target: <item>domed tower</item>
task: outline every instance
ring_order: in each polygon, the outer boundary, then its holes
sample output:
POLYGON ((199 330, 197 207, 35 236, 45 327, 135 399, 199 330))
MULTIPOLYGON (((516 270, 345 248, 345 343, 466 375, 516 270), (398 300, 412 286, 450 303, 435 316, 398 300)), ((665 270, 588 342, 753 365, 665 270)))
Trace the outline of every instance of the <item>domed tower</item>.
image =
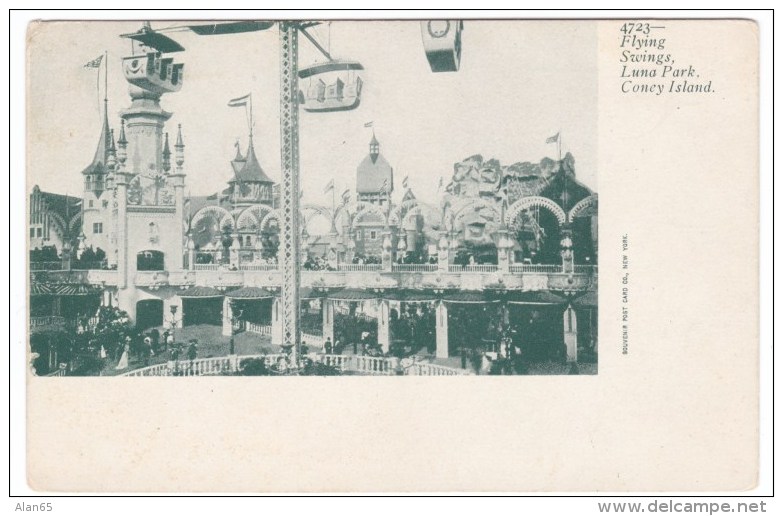
POLYGON ((357 168, 357 177, 356 184, 357 200, 385 206, 389 201, 394 190, 393 169, 380 152, 380 145, 374 133, 369 145, 369 153, 362 161, 357 168))

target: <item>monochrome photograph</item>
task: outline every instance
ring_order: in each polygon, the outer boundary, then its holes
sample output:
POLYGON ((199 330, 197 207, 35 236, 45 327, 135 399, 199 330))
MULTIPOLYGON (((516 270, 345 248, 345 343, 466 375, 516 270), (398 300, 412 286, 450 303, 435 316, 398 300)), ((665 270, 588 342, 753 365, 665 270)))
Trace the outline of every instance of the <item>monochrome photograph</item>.
POLYGON ((578 25, 564 38, 546 24, 518 26, 517 22, 476 20, 347 21, 244 21, 208 22, 42 22, 30 27, 28 55, 29 368, 37 376, 315 376, 594 375, 598 373, 598 215, 596 35, 590 26, 578 25), (360 43, 368 37, 398 52, 380 53, 360 43), (531 39, 550 54, 528 47, 531 39))

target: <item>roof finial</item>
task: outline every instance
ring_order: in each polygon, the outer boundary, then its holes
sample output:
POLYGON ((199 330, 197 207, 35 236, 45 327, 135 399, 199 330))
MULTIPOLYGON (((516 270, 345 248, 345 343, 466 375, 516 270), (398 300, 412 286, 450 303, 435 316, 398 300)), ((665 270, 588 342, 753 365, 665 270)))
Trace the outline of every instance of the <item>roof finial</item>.
POLYGON ((165 135, 164 145, 162 153, 162 167, 165 172, 169 171, 171 167, 170 157, 171 155, 171 151, 169 145, 169 136, 167 131, 165 135))

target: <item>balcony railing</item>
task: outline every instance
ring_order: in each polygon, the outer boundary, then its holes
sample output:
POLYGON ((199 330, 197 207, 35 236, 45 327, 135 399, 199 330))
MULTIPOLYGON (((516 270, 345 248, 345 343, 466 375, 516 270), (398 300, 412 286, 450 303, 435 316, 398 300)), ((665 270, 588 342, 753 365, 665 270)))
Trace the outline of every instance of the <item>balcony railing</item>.
POLYGON ((396 272, 409 272, 413 273, 422 272, 435 272, 438 268, 438 264, 396 264, 396 263, 392 265, 392 270, 396 272))
POLYGON ((272 271, 278 271, 278 264, 241 264, 239 267, 240 270, 253 271, 261 271, 265 272, 272 271))
MULTIPOLYGON (((387 376, 395 375, 399 372, 406 375, 433 376, 446 376, 471 375, 469 371, 428 363, 418 363, 408 368, 398 369, 398 358, 345 355, 318 354, 311 356, 325 365, 334 367, 344 372, 352 372, 366 375, 387 376)), ((267 367, 273 367, 287 356, 283 354, 271 354, 267 355, 251 355, 214 357, 165 363, 134 370, 125 373, 119 376, 132 377, 159 376, 192 376, 229 375, 238 371, 241 366, 242 361, 249 359, 262 359, 267 367)))
POLYGON ((494 264, 472 265, 455 265, 451 264, 453 265, 449 265, 449 272, 453 272, 460 273, 464 272, 473 273, 482 273, 495 272, 498 270, 498 266, 494 264))
POLYGON ((558 273, 562 273, 562 265, 529 264, 513 264, 509 266, 510 273, 537 273, 541 274, 558 273))
POLYGON ((62 270, 62 261, 44 261, 42 262, 30 262, 30 270, 33 271, 62 270))
POLYGON ((43 326, 47 326, 56 325, 65 326, 65 318, 61 316, 55 316, 46 316, 30 317, 30 327, 35 328, 43 326))
POLYGON ((338 264, 338 270, 342 272, 370 272, 381 271, 382 265, 380 264, 338 264))

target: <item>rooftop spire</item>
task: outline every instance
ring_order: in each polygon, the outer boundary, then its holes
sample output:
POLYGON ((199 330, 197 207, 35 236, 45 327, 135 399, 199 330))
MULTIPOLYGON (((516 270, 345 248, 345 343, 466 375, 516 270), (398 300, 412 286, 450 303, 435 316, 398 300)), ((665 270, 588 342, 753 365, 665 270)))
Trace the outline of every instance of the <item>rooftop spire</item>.
POLYGON ((92 162, 81 172, 84 174, 106 173, 106 166, 108 155, 111 150, 113 144, 113 140, 109 126, 108 117, 108 105, 105 99, 103 118, 100 137, 92 162))
POLYGON ((374 164, 379 154, 379 143, 376 137, 375 133, 373 128, 373 133, 372 138, 369 145, 370 152, 370 156, 374 164))
POLYGON ((162 167, 164 171, 168 172, 171 167, 170 156, 171 158, 171 151, 169 145, 169 136, 167 131, 165 134, 164 146, 162 152, 162 167))

